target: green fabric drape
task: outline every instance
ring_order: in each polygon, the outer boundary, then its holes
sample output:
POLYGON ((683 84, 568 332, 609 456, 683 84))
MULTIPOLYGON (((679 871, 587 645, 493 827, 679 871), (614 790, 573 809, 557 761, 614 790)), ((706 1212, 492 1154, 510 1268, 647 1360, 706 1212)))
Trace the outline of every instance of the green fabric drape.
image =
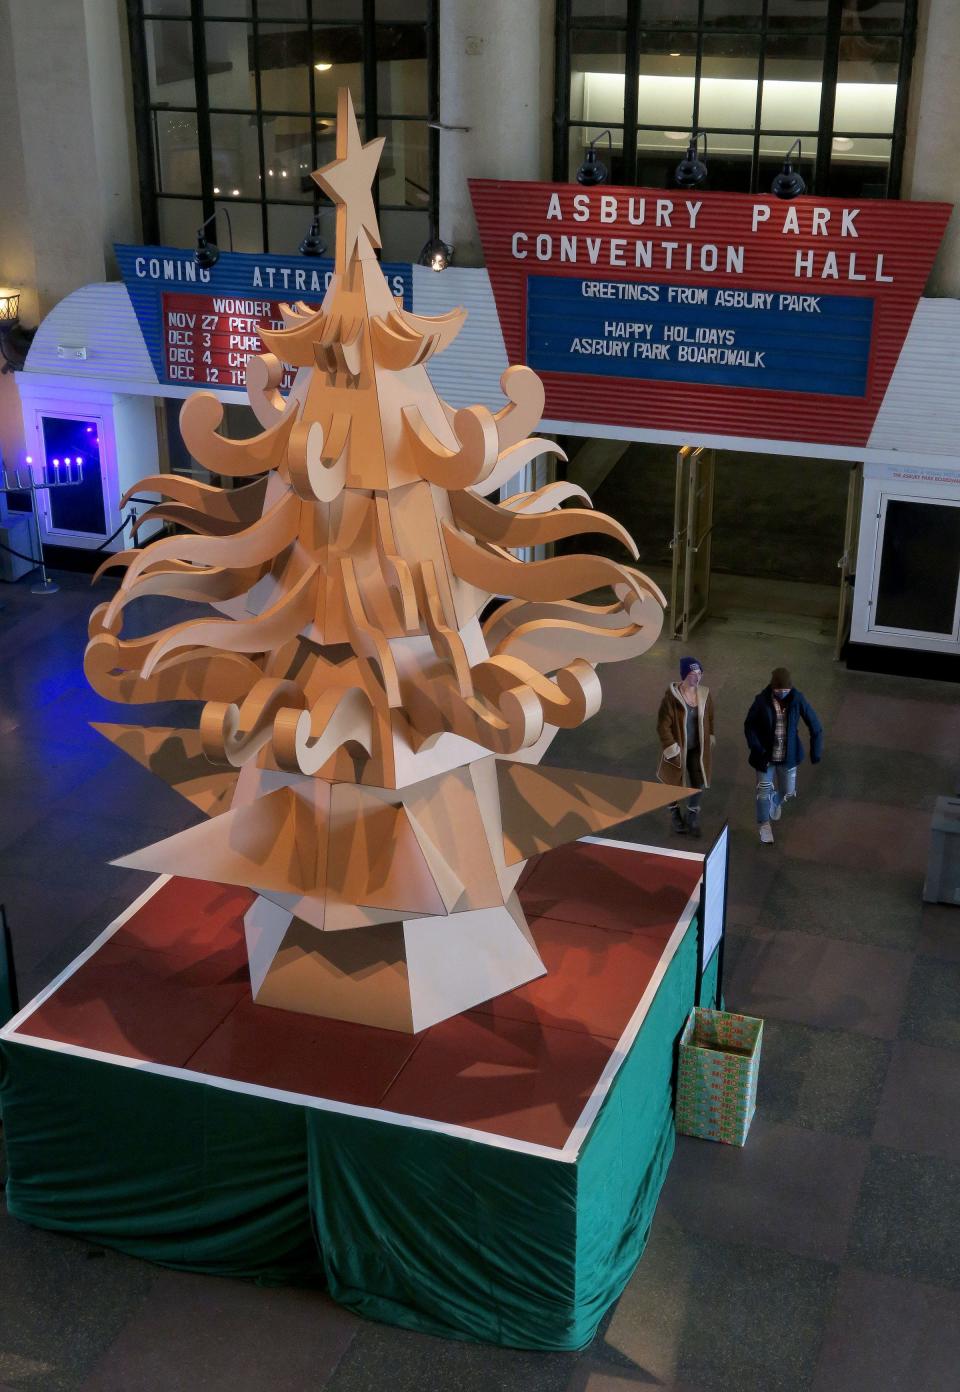
MULTIPOLYGON (((334 1298, 364 1316, 434 1334, 534 1349, 575 1349, 588 1342, 641 1256, 674 1146, 672 1103, 677 1042, 693 1002, 697 942, 694 922, 669 966, 638 1037, 610 1089, 576 1163, 564 1163, 425 1130, 329 1112, 12 1042, 0 1045, 0 1086, 9 1161, 8 1202, 12 1215, 38 1226, 68 1232, 161 1264, 202 1272, 276 1280, 324 1277, 334 1298)), ((714 999, 716 957, 705 973, 703 1002, 714 999)))
POLYGON ((196 1271, 277 1280, 298 1279, 318 1272, 317 1254, 310 1237, 306 1181, 306 1132, 303 1109, 185 1080, 4 1041, 2 1098, 8 1160, 7 1204, 12 1215, 37 1226, 71 1233, 161 1264, 196 1271))

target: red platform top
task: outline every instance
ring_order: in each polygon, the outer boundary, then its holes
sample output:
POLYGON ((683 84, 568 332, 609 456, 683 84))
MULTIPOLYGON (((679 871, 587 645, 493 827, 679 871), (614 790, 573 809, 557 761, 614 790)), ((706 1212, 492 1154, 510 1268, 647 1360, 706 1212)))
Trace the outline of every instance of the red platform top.
POLYGON ((207 882, 174 878, 161 886, 19 1026, 17 1033, 301 1095, 413 1116, 550 1147, 563 1148, 644 993, 701 877, 701 859, 583 842, 542 855, 523 878, 520 895, 548 975, 413 1036, 260 1006, 250 1000, 242 919, 254 893, 207 882))

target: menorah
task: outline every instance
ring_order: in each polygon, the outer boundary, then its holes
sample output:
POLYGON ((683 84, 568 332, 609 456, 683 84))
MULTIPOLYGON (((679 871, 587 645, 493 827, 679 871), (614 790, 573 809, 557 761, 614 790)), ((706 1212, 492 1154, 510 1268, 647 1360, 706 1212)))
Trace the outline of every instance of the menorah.
POLYGON ((0 492, 9 494, 18 493, 29 493, 31 501, 30 511, 33 518, 36 540, 36 559, 41 572, 41 581, 31 586, 31 593, 38 594, 56 593, 59 589, 58 584, 49 578, 45 566, 37 493, 81 485, 83 481, 83 461, 77 456, 73 461, 68 457, 48 461, 43 467, 43 475, 39 480, 34 473, 32 462, 28 457, 26 468, 16 467, 12 472, 4 466, 0 470, 0 492))

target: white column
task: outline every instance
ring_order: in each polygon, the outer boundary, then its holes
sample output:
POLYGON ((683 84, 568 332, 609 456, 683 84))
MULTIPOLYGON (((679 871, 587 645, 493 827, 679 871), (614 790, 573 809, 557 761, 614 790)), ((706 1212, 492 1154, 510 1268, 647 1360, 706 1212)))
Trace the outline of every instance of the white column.
POLYGON ((483 264, 467 183, 469 177, 540 180, 550 177, 554 49, 554 0, 444 0, 439 7, 439 106, 441 126, 469 126, 469 131, 440 130, 440 236, 454 247, 458 266, 483 264))

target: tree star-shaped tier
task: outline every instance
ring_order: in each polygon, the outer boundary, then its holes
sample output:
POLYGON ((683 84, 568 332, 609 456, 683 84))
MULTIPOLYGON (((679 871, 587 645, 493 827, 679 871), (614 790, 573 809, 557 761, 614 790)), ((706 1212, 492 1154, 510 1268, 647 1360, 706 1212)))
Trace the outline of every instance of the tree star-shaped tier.
POLYGON ((341 87, 338 94, 336 160, 312 174, 313 178, 337 205, 336 224, 336 265, 339 272, 345 271, 362 232, 366 233, 373 247, 379 248, 381 244, 372 193, 372 186, 385 138, 379 137, 366 144, 362 143, 349 90, 341 87))

